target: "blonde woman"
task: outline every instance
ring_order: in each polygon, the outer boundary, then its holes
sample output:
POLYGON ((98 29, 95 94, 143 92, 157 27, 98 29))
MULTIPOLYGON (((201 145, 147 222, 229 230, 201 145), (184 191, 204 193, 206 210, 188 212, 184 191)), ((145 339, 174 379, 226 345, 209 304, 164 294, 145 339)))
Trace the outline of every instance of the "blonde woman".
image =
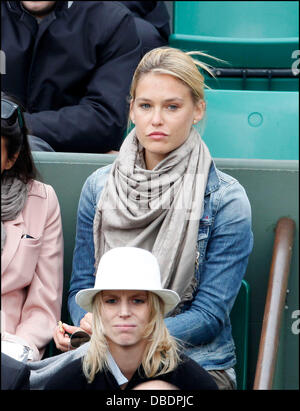
POLYGON ((104 254, 100 261, 94 288, 79 291, 76 297, 77 303, 84 309, 93 313, 92 334, 87 352, 84 357, 68 363, 52 376, 44 389, 70 389, 74 390, 89 389, 101 390, 130 389, 150 381, 157 385, 157 381, 163 381, 179 389, 199 390, 204 389, 218 389, 211 376, 195 362, 180 353, 180 349, 175 339, 171 337, 164 323, 163 316, 177 305, 180 299, 176 292, 161 287, 159 266, 156 258, 148 251, 133 247, 117 247, 104 254))
MULTIPOLYGON (((78 211, 76 240, 68 305, 73 323, 90 333, 92 314, 76 305, 75 296, 79 290, 91 287, 94 283, 94 272, 101 256, 109 249, 121 246, 135 246, 149 250, 157 257, 161 268, 163 287, 177 291, 182 301, 164 320, 171 335, 184 341, 187 354, 212 374, 221 389, 232 389, 236 387, 234 368, 236 363, 235 348, 231 332, 230 313, 244 276, 253 244, 251 225, 251 208, 244 189, 237 180, 217 169, 207 146, 193 126, 211 113, 206 112, 204 77, 202 73, 211 70, 200 60, 204 55, 195 52, 197 59, 180 50, 166 47, 154 49, 145 55, 135 71, 130 92, 130 118, 135 126, 125 139, 114 163, 95 172, 88 178, 82 190, 78 211)), ((69 336, 56 329, 54 337, 58 347, 65 352, 69 348, 69 336)), ((73 332, 72 326, 66 325, 66 331, 73 332)))

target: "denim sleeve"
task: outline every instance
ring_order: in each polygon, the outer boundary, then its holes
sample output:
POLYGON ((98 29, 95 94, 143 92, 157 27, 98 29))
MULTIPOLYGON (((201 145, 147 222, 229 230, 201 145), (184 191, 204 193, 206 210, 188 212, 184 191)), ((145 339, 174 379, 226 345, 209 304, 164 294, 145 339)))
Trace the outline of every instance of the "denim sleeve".
POLYGON ((95 174, 92 174, 86 181, 82 189, 78 206, 75 246, 73 257, 73 266, 68 299, 68 308, 73 324, 79 326, 80 320, 87 313, 82 308, 78 306, 75 300, 75 295, 79 290, 93 287, 95 279, 94 272, 94 253, 93 230, 93 223, 96 205, 96 195, 94 186, 95 180, 95 174))
POLYGON ((253 236, 251 228, 251 208, 245 191, 239 183, 235 181, 230 185, 225 187, 217 200, 218 205, 204 257, 200 264, 198 273, 200 277, 196 294, 191 304, 182 312, 174 317, 165 318, 165 322, 171 334, 185 342, 196 345, 209 343, 219 334, 228 318, 229 314, 239 290, 248 262, 248 258, 253 246, 253 236))

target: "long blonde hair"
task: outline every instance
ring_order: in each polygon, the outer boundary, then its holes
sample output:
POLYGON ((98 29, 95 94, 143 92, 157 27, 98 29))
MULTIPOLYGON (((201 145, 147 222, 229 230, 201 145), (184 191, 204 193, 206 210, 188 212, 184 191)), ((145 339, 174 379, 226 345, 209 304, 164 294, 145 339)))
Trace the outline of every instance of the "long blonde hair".
MULTIPOLYGON (((164 302, 155 294, 148 291, 148 299, 150 306, 150 320, 145 330, 144 337, 148 342, 145 349, 141 364, 147 377, 155 377, 173 370, 177 367, 180 360, 179 353, 181 348, 180 343, 171 336, 164 322, 163 316, 164 302)), ((89 383, 93 381, 97 373, 109 369, 108 360, 108 346, 106 338, 103 332, 103 328, 101 320, 101 314, 102 296, 100 291, 95 297, 93 303, 93 331, 90 342, 89 348, 83 360, 83 371, 89 383)))

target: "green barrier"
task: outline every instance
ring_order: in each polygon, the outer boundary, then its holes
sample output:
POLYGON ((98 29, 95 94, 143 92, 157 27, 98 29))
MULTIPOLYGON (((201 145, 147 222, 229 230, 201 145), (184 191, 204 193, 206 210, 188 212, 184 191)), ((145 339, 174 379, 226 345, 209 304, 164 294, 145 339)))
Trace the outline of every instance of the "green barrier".
POLYGON ((295 160, 299 159, 299 132, 298 128, 299 116, 299 92, 275 92, 224 90, 206 90, 207 108, 207 116, 204 122, 205 126, 203 133, 201 124, 196 126, 208 146, 213 157, 222 158, 233 158, 295 160))
MULTIPOLYGON (((169 39, 169 45, 186 50, 201 50, 227 61, 232 67, 255 68, 289 68, 298 56, 293 57, 293 53, 299 49, 299 7, 298 2, 290 1, 228 1, 224 2, 214 1, 174 1, 173 32, 169 39)), ((229 67, 220 62, 219 67, 229 67)))
MULTIPOLYGON (((296 224, 296 233, 288 286, 289 292, 287 296, 275 377, 274 382, 274 387, 280 389, 299 389, 299 340, 292 327, 295 317, 295 313, 299 308, 299 245, 298 238, 299 216, 298 161, 235 159, 215 159, 218 168, 238 179, 245 188, 252 207, 252 224, 254 236, 254 246, 249 262, 245 278, 251 289, 251 295, 242 286, 239 296, 231 314, 233 322, 233 334, 235 339, 239 361, 237 368, 239 387, 251 389, 253 385, 265 303, 274 237, 274 229, 279 218, 284 216, 292 218, 296 224), (247 339, 247 320, 249 314, 249 333, 247 339)), ((45 153, 35 152, 34 157, 36 164, 44 182, 52 185, 57 193, 61 208, 65 244, 64 287, 62 319, 68 322, 67 301, 67 294, 72 266, 72 258, 75 235, 77 206, 82 186, 86 178, 97 168, 111 163, 115 157, 110 155, 59 153, 45 153)))

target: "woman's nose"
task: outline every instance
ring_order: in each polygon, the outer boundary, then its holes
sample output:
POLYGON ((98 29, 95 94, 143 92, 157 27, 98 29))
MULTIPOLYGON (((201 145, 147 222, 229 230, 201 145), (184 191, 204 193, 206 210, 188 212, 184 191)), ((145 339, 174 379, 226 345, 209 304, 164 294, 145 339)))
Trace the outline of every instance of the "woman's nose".
POLYGON ((162 114, 160 109, 157 109, 153 111, 152 122, 153 125, 159 125, 163 123, 163 121, 162 114))
POLYGON ((121 317, 126 317, 130 316, 130 308, 128 303, 126 302, 121 302, 120 306, 120 310, 119 315, 121 317))

